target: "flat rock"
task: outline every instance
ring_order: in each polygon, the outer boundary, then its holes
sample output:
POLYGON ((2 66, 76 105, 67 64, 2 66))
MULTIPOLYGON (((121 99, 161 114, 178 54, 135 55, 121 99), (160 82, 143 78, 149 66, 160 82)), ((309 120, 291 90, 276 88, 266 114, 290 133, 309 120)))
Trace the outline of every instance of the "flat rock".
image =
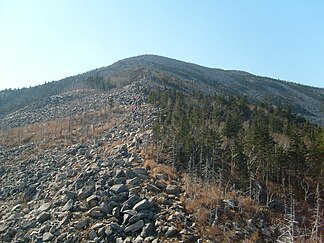
POLYGON ((51 241, 54 237, 55 236, 51 233, 49 232, 45 232, 47 233, 44 233, 42 238, 44 242, 46 242, 51 241))
POLYGON ((116 184, 118 185, 113 185, 110 189, 110 191, 115 192, 113 193, 119 194, 123 192, 128 192, 128 189, 126 185, 122 184, 116 184))
POLYGON ((179 194, 181 191, 180 187, 176 185, 168 185, 166 188, 166 192, 169 194, 179 194))
POLYGON ((52 204, 51 202, 47 202, 49 203, 44 203, 43 205, 38 208, 38 212, 42 212, 47 211, 51 208, 52 204))
POLYGON ((147 184, 147 186, 146 186, 149 191, 159 193, 157 192, 161 192, 161 189, 158 187, 152 184, 147 184))
POLYGON ((137 222, 133 224, 132 224, 125 228, 124 232, 126 233, 131 232, 133 233, 143 228, 145 224, 143 220, 141 220, 137 222))
POLYGON ((144 199, 142 200, 136 204, 133 208, 133 210, 139 211, 146 210, 150 209, 151 205, 147 199, 144 199))
POLYGON ((42 223, 50 219, 50 214, 47 212, 43 212, 37 216, 37 221, 41 223, 42 223))

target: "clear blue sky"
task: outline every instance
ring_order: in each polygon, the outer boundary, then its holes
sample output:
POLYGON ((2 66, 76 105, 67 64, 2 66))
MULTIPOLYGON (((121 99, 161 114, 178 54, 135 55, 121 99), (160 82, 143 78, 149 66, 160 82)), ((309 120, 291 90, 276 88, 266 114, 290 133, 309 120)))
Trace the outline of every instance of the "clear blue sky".
POLYGON ((109 65, 123 58, 144 54, 156 54, 191 62, 210 67, 244 70, 259 75, 271 77, 324 88, 324 0, 273 0, 269 1, 255 0, 233 1, 225 0, 221 1, 213 0, 208 1, 170 0, 157 1, 151 0, 117 0, 113 1, 87 0, 38 0, 0 0, 0 89, 32 86, 74 75, 96 68, 109 65))

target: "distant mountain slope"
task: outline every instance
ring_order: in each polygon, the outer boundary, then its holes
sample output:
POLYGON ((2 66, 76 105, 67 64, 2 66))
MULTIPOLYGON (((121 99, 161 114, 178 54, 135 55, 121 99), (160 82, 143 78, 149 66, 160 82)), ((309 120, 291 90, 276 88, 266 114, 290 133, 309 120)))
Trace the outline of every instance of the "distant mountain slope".
POLYGON ((225 70, 209 68, 164 57, 152 55, 144 55, 121 60, 107 67, 104 67, 58 81, 49 83, 35 87, 26 89, 0 91, 0 117, 4 116, 42 98, 63 93, 71 90, 88 88, 109 89, 126 85, 141 80, 147 80, 154 87, 172 87, 187 93, 200 92, 207 94, 232 95, 246 96, 250 101, 260 101, 276 105, 291 106, 294 111, 319 124, 324 124, 324 89, 312 87, 284 81, 258 76, 242 71, 225 70))

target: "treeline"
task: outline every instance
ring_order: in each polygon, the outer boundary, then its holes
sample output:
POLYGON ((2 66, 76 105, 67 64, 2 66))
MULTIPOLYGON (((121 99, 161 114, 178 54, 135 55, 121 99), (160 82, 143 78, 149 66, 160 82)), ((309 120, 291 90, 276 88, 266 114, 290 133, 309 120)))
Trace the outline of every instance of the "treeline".
POLYGON ((151 93, 149 101, 159 106, 160 110, 154 125, 154 137, 157 150, 157 159, 172 164, 181 170, 186 170, 208 181, 213 180, 220 180, 221 173, 227 173, 241 189, 249 189, 250 193, 255 185, 267 185, 271 182, 281 185, 284 189, 293 188, 296 197, 304 197, 302 182, 310 185, 323 184, 324 168, 324 129, 309 122, 305 119, 292 113, 290 109, 285 109, 264 104, 250 104, 245 97, 237 97, 205 96, 198 94, 187 96, 179 92, 158 90, 151 93))

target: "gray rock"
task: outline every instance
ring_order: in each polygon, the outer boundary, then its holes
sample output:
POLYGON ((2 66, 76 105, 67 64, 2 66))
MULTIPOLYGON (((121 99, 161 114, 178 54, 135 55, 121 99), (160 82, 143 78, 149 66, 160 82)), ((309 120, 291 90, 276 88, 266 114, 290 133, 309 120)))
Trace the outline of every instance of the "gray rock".
POLYGON ((139 211, 146 210, 150 209, 151 205, 147 199, 144 199, 142 200, 136 204, 133 208, 133 210, 139 211))
POLYGON ((166 188, 166 192, 169 194, 179 194, 181 191, 180 187, 176 185, 168 185, 166 188))
POLYGON ((146 169, 145 168, 137 167, 132 169, 134 170, 133 171, 138 174, 141 175, 148 176, 149 175, 146 169))
POLYGON ((113 234, 113 230, 112 227, 108 226, 105 228, 105 233, 108 237, 112 235, 113 234))
POLYGON ((126 179, 123 177, 119 178, 115 178, 114 181, 114 185, 117 184, 126 184, 126 179))
POLYGON ((137 177, 133 177, 135 178, 129 179, 126 181, 127 185, 140 185, 141 184, 141 180, 137 177))
POLYGON ((140 197, 139 197, 136 195, 132 195, 124 204, 124 205, 128 205, 129 207, 133 207, 134 205, 140 201, 141 201, 140 197))
POLYGON ((93 194, 94 190, 94 186, 90 185, 89 186, 85 186, 79 190, 78 194, 78 198, 80 201, 84 200, 93 194))
POLYGON ((74 202, 73 203, 73 199, 71 199, 63 206, 62 211, 68 211, 72 210, 74 202))
POLYGON ((176 227, 172 226, 170 227, 168 227, 168 229, 165 234, 166 237, 172 237, 176 234, 177 234, 178 231, 176 227))
POLYGON ((86 201, 89 205, 91 207, 97 206, 99 200, 97 196, 96 195, 92 195, 86 198, 86 201))
POLYGON ((128 192, 128 189, 126 185, 122 184, 116 184, 118 185, 114 185, 110 188, 110 192, 111 191, 116 194, 119 194, 123 192, 128 192))
POLYGON ((11 210, 11 212, 12 212, 18 209, 21 209, 21 204, 18 204, 14 206, 11 210))
POLYGON ((24 200, 28 202, 29 201, 33 200, 37 193, 37 191, 36 186, 32 185, 33 186, 30 186, 24 194, 23 197, 24 200))
POLYGON ((128 224, 132 224, 142 219, 148 218, 146 217, 149 216, 145 213, 137 213, 137 214, 129 218, 128 223, 128 224))
POLYGON ((101 218, 105 216, 105 213, 101 212, 99 207, 95 207, 91 209, 87 212, 87 215, 93 218, 101 218))
POLYGON ((155 183, 155 187, 156 186, 161 189, 163 190, 168 186, 166 184, 161 181, 157 180, 155 183))
POLYGON ((75 227, 80 230, 80 229, 84 229, 87 228, 90 222, 90 219, 89 218, 86 218, 79 220, 75 227))
POLYGON ((151 223, 149 223, 145 225, 142 229, 141 236, 144 238, 150 236, 152 236, 154 233, 154 225, 151 223))
POLYGON ((125 243, 132 243, 132 239, 129 237, 128 237, 122 242, 125 243))
POLYGON ((161 189, 156 186, 152 184, 147 184, 147 186, 146 186, 149 191, 158 193, 161 192, 161 189))
POLYGON ((97 236, 97 234, 95 230, 92 230, 89 234, 89 238, 90 240, 94 240, 97 236))
POLYGON ((0 225, 0 232, 1 234, 5 232, 9 227, 8 225, 0 225))
POLYGON ((42 212, 42 213, 38 215, 36 219, 37 219, 38 222, 42 223, 50 219, 50 214, 47 212, 42 212))
POLYGON ((77 193, 72 191, 66 191, 65 193, 66 197, 68 200, 73 199, 73 200, 77 198, 77 193))
POLYGON ((67 237, 68 233, 63 233, 61 234, 57 237, 55 242, 59 243, 60 242, 64 242, 64 239, 67 237))
POLYGON ((125 170, 120 169, 116 169, 115 173, 115 177, 117 178, 126 177, 126 175, 124 171, 125 170))
POLYGON ((51 241, 54 237, 55 236, 51 233, 49 232, 45 232, 47 233, 44 233, 42 238, 44 242, 51 241))
POLYGON ((52 204, 51 202, 47 202, 49 203, 44 203, 43 205, 38 208, 38 212, 42 212, 47 211, 51 208, 52 204))
POLYGON ((144 226, 144 222, 145 221, 141 220, 137 222, 133 224, 132 224, 129 226, 125 228, 124 232, 126 233, 131 232, 133 233, 143 228, 144 226))
POLYGON ((98 236, 103 237, 105 236, 105 229, 106 228, 102 227, 98 229, 98 236))
POLYGON ((113 207, 112 214, 115 218, 119 218, 120 214, 120 208, 119 207, 115 207, 114 209, 113 207))

